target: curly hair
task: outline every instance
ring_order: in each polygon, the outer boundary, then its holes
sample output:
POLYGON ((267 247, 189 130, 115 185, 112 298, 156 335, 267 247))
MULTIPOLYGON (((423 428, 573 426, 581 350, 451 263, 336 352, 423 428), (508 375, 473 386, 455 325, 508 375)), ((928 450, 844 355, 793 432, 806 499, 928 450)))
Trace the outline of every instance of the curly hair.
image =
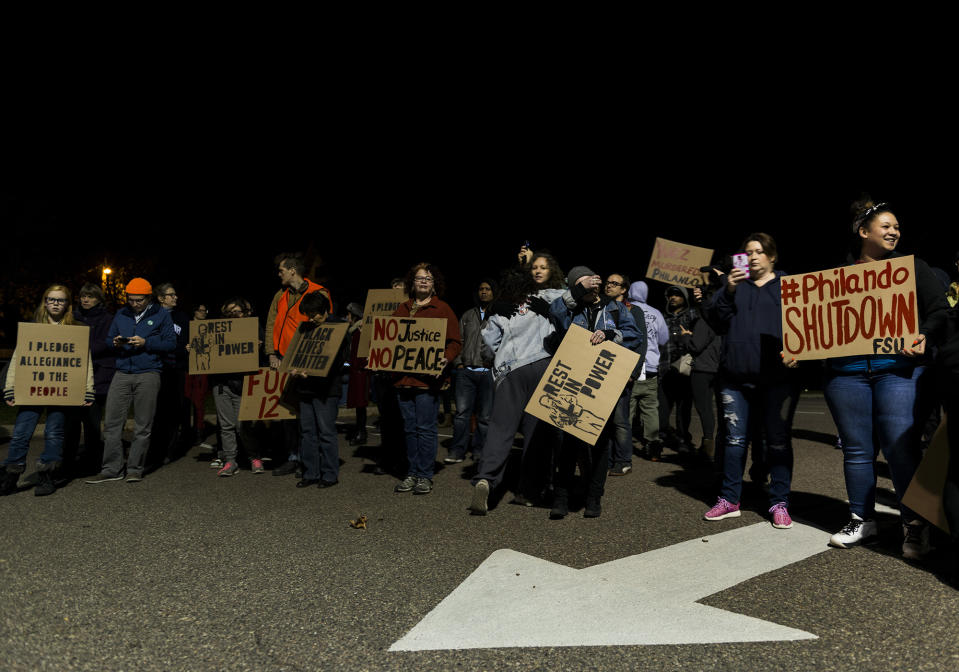
POLYGON ((404 282, 404 287, 408 297, 414 297, 413 291, 414 279, 417 272, 421 270, 425 270, 433 277, 433 292, 438 298, 442 298, 446 289, 444 277, 436 266, 427 262, 422 262, 413 266, 406 275, 404 282))
POLYGON ((528 273, 534 262, 538 259, 542 258, 546 260, 550 275, 546 283, 544 288, 557 289, 565 288, 565 275, 555 257, 549 251, 542 251, 534 252, 529 264, 525 266, 528 273))

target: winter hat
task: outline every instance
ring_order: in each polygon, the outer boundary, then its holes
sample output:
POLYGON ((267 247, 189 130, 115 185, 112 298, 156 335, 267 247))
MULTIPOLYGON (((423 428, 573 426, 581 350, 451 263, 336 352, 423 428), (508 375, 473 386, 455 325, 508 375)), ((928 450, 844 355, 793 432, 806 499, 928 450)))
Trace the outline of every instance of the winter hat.
POLYGON ((359 304, 355 302, 352 302, 347 305, 347 311, 352 314, 358 317, 362 317, 364 312, 363 307, 359 304))
POLYGON ((567 286, 572 288, 579 279, 583 277, 597 275, 586 266, 576 266, 570 270, 567 276, 567 286))
POLYGON ((144 278, 137 277, 133 279, 126 285, 125 290, 126 294, 139 295, 151 295, 153 290, 151 284, 144 278))

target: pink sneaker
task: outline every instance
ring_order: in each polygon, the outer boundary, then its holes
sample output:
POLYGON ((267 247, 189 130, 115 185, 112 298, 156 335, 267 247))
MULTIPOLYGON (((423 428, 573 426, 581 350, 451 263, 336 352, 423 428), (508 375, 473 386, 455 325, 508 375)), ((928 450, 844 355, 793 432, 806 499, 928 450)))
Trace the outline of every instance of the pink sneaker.
POLYGON ((258 459, 254 459, 251 461, 252 471, 253 474, 257 474, 264 473, 264 468, 262 460, 258 459))
POLYGON ((720 497, 715 505, 708 511, 704 515, 704 519, 708 521, 715 521, 733 517, 738 517, 741 515, 739 503, 733 504, 720 497))
POLYGON ((772 524, 774 528, 781 529, 787 529, 792 527, 792 521, 785 503, 781 502, 771 507, 768 512, 772 514, 772 524))
POLYGON ((223 477, 228 477, 232 476, 237 473, 239 469, 237 464, 232 461, 227 461, 224 465, 217 473, 218 476, 223 477))

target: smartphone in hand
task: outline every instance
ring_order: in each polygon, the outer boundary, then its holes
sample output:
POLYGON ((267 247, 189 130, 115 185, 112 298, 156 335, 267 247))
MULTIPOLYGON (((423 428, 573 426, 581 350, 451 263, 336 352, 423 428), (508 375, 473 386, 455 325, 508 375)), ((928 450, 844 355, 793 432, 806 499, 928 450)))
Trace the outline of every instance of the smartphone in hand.
POLYGON ((732 255, 732 264, 734 268, 744 271, 746 279, 750 277, 749 263, 747 255, 743 253, 732 255))

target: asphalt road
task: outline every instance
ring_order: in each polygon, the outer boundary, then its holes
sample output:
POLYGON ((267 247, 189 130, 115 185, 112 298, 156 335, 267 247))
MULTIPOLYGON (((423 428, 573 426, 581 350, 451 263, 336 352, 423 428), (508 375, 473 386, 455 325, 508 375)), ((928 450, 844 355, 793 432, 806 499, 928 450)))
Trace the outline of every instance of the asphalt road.
MULTIPOLYGON (((468 516, 470 461, 440 470, 430 496, 394 495, 394 477, 370 474, 367 458, 353 454, 341 435, 342 473, 337 487, 296 489, 294 478, 242 473, 233 478, 217 478, 201 449, 147 476, 142 483, 71 484, 49 497, 37 498, 27 489, 0 501, 0 670, 567 670, 959 670, 959 593, 944 583, 944 553, 934 553, 920 565, 901 560, 897 517, 883 513, 879 543, 849 550, 831 549, 748 579, 700 600, 714 619, 724 619, 722 609, 812 634, 812 639, 739 643, 520 647, 389 651, 496 551, 505 548, 571 568, 582 569, 765 522, 768 504, 759 486, 746 485, 743 517, 720 522, 704 522, 701 515, 717 497, 715 474, 667 452, 664 463, 634 459, 634 473, 608 480, 602 518, 585 520, 578 510, 562 521, 548 521, 546 509, 511 505, 509 494, 485 517, 468 516), (348 521, 367 515, 367 530, 352 529, 348 521)), ((796 419, 796 461, 791 512, 795 520, 824 530, 823 541, 847 520, 840 454, 833 446, 834 428, 820 396, 803 398, 796 419)), ((596 627, 597 615, 565 599, 561 590, 556 601, 501 633, 506 644, 519 628, 527 635, 549 620, 574 623, 585 632, 596 627)), ((523 611, 523 595, 504 584, 501 599, 469 601, 452 629, 469 619, 486 628, 523 611)), ((680 563, 658 579, 666 590, 719 570, 705 561, 693 567, 680 563)), ((735 564, 768 549, 743 544, 739 556, 721 562, 735 564)), ((883 478, 883 502, 891 503, 891 481, 883 478)))

